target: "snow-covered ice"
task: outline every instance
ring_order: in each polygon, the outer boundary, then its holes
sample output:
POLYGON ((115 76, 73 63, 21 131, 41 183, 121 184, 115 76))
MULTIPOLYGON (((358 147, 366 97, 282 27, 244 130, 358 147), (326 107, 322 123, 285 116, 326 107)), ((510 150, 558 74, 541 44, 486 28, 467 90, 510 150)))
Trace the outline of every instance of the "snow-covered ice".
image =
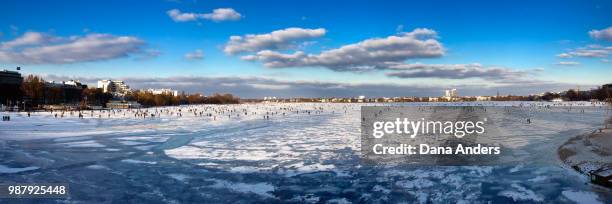
POLYGON ((0 180, 8 182, 66 182, 72 185, 70 202, 86 202, 92 200, 103 203, 144 202, 246 202, 350 203, 373 202, 446 203, 450 202, 479 203, 537 202, 558 203, 570 202, 591 203, 611 201, 612 191, 591 186, 559 163, 555 149, 570 137, 592 130, 600 125, 605 112, 603 107, 586 102, 568 103, 524 102, 465 102, 459 103, 357 104, 324 104, 316 103, 213 105, 199 105, 142 109, 137 113, 146 113, 147 117, 135 116, 136 110, 106 111, 83 111, 84 118, 79 119, 78 114, 66 112, 55 117, 56 113, 36 112, 29 117, 24 113, 0 113, 11 116, 11 122, 0 122, 0 180), (452 106, 496 106, 513 107, 520 111, 513 114, 492 115, 505 122, 494 139, 503 140, 513 148, 512 157, 507 159, 538 163, 534 166, 527 163, 493 166, 377 166, 363 165, 360 161, 360 108, 364 105, 452 106), (528 129, 513 122, 529 115, 534 121, 528 129))

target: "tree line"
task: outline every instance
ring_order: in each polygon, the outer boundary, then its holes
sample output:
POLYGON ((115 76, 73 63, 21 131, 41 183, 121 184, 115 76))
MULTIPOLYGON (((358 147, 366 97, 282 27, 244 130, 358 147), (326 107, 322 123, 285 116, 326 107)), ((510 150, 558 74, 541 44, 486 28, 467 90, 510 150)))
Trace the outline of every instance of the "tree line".
MULTIPOLYGON (((66 86, 48 86, 42 77, 34 75, 27 75, 20 86, 3 86, 0 94, 4 104, 18 105, 22 107, 38 108, 40 105, 63 104, 79 104, 81 108, 92 106, 100 106, 104 107, 109 101, 115 98, 111 93, 104 93, 102 89, 82 87, 80 88, 66 88, 66 86), (19 104, 16 102, 26 102, 19 104)), ((240 99, 230 94, 215 94, 211 96, 205 96, 201 94, 188 94, 182 93, 175 96, 169 93, 161 94, 154 94, 150 92, 140 90, 129 93, 119 100, 127 100, 136 101, 144 106, 164 106, 188 104, 232 104, 239 103, 240 99)), ((490 98, 494 101, 549 101, 558 98, 568 101, 586 101, 590 100, 607 101, 611 100, 612 92, 612 88, 610 84, 586 91, 579 91, 572 89, 559 93, 547 92, 542 95, 516 96, 511 95, 505 96, 496 96, 490 98)))
POLYGON ((37 108, 41 105, 68 104, 78 104, 81 108, 85 108, 89 106, 100 106, 105 107, 108 102, 112 100, 126 100, 135 101, 146 107, 153 106, 164 106, 190 104, 232 104, 239 103, 240 99, 230 94, 215 94, 211 96, 205 96, 199 93, 193 94, 189 94, 182 93, 175 96, 169 93, 159 94, 154 94, 150 92, 138 90, 129 93, 122 97, 115 97, 110 93, 104 93, 101 88, 89 88, 85 86, 81 87, 57 86, 51 86, 47 85, 42 77, 34 75, 28 75, 23 81, 16 93, 17 97, 23 99, 20 101, 25 101, 27 106, 31 108, 37 108))
POLYGON ((574 89, 570 89, 566 91, 558 93, 550 92, 546 92, 541 95, 517 96, 510 95, 506 96, 502 96, 492 97, 491 101, 492 100, 497 101, 551 101, 554 99, 561 99, 564 101, 587 101, 591 100, 606 101, 610 101, 612 96, 612 87, 608 88, 609 87, 605 85, 597 88, 586 91, 579 91, 574 89))
POLYGON ((154 94, 151 92, 139 90, 127 94, 124 96, 125 100, 129 100, 136 101, 144 106, 170 106, 174 105, 195 104, 236 104, 240 102, 239 98, 235 97, 231 94, 215 94, 211 96, 205 96, 201 94, 197 93, 188 95, 183 93, 176 95, 168 93, 154 94))

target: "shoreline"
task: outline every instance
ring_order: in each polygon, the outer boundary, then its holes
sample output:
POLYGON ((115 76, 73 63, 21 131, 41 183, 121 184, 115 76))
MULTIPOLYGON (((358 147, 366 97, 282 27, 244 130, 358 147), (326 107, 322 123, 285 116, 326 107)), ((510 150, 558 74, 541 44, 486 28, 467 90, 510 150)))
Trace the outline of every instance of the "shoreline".
POLYGON ((574 108, 595 107, 599 108, 608 106, 608 104, 604 102, 580 101, 564 101, 560 102, 542 101, 452 101, 444 102, 440 101, 430 102, 267 102, 253 102, 231 103, 207 103, 185 104, 171 105, 149 106, 144 106, 137 108, 108 108, 104 107, 96 108, 69 108, 74 106, 63 104, 51 104, 45 106, 54 107, 63 107, 61 108, 32 108, 28 110, 20 109, 16 111, 8 108, 0 104, 0 112, 37 112, 60 111, 76 111, 119 110, 128 110, 149 109, 175 107, 183 107, 205 105, 216 105, 220 106, 235 105, 250 105, 257 104, 268 105, 277 104, 275 105, 284 104, 352 104, 378 105, 387 104, 414 104, 428 106, 500 106, 499 104, 503 103, 512 104, 504 106, 521 107, 561 107, 574 108))
POLYGON ((606 121, 610 126, 607 128, 599 128, 589 133, 582 134, 571 138, 559 147, 557 151, 558 157, 563 164, 582 175, 587 176, 591 183, 608 188, 612 188, 610 176, 612 171, 612 128, 609 127, 612 125, 612 117, 606 121))

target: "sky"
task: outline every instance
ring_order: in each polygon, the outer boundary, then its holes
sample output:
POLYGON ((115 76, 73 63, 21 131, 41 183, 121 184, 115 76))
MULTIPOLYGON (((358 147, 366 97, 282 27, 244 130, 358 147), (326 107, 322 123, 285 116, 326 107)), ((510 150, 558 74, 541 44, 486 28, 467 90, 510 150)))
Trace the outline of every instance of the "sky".
POLYGON ((20 65, 22 74, 34 74, 55 81, 77 79, 95 86, 96 80, 105 79, 125 80, 132 88, 171 88, 192 93, 212 94, 218 92, 231 93, 243 98, 280 97, 350 97, 362 95, 370 97, 417 96, 441 96, 447 88, 457 88, 460 96, 507 94, 523 95, 566 90, 571 88, 584 90, 612 82, 612 1, 340 1, 205 1, 201 0, 143 1, 52 1, 4 0, 0 9, 0 68, 13 70, 20 65))

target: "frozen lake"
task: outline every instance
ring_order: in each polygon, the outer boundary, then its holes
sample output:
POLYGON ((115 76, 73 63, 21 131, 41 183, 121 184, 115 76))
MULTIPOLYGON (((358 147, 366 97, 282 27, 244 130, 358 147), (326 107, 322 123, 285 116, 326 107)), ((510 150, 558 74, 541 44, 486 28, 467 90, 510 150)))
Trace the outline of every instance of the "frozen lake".
MULTIPOLYGON (((74 113, 34 113, 29 117, 24 113, 1 113, 12 117, 10 122, 0 122, 0 182, 5 183, 70 183, 70 202, 118 202, 174 203, 189 202, 207 203, 232 202, 270 202, 323 203, 396 202, 441 203, 453 202, 472 203, 503 202, 612 203, 612 191, 589 184, 588 180, 562 165, 557 156, 557 148, 571 137, 590 132, 601 126, 605 117, 605 108, 586 102, 577 103, 475 102, 470 103, 432 103, 376 104, 417 106, 450 105, 515 106, 511 113, 494 115, 509 122, 500 133, 499 138, 506 138, 511 144, 515 156, 526 163, 500 166, 368 166, 360 164, 360 109, 363 104, 252 104, 217 106, 195 106, 152 108, 145 112, 84 112, 82 120, 74 113), (527 116, 534 121, 527 126, 521 123, 527 116)), ((66 202, 64 198, 47 202, 66 202)))

